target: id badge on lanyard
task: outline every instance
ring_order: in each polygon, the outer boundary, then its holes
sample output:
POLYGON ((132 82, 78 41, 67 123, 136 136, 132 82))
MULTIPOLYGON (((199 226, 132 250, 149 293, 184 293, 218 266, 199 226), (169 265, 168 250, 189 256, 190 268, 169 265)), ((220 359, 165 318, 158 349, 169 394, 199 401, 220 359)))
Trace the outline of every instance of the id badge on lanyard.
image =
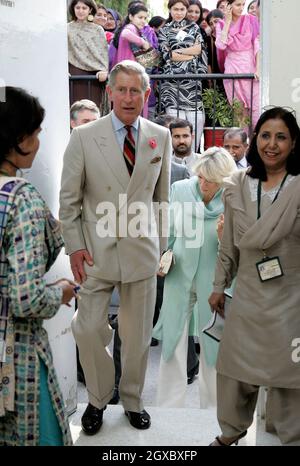
POLYGON ((284 275, 280 261, 279 257, 269 257, 265 255, 263 259, 260 262, 256 263, 256 265, 259 277, 262 282, 264 282, 278 278, 284 275))
MULTIPOLYGON (((263 259, 259 262, 256 263, 256 266, 260 280, 263 282, 269 281, 280 277, 284 275, 280 260, 278 256, 274 257, 268 257, 265 251, 261 251, 263 252, 263 259)), ((257 219, 259 219, 261 215, 260 209, 261 197, 261 180, 259 180, 257 192, 257 200, 258 204, 257 213, 257 219)), ((273 201, 272 204, 276 201, 281 190, 288 175, 286 174, 281 183, 281 184, 273 201)))

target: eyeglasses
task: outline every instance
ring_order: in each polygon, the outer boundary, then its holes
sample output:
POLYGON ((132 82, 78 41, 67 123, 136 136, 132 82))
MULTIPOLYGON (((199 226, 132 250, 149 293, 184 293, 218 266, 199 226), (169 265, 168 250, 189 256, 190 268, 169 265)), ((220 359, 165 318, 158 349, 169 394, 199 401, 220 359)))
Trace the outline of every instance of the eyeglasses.
POLYGON ((284 110, 288 112, 288 113, 292 113, 295 118, 296 118, 297 115, 295 109, 292 109, 294 108, 287 106, 273 105, 269 105, 262 108, 262 112, 263 112, 277 108, 283 109, 284 110))

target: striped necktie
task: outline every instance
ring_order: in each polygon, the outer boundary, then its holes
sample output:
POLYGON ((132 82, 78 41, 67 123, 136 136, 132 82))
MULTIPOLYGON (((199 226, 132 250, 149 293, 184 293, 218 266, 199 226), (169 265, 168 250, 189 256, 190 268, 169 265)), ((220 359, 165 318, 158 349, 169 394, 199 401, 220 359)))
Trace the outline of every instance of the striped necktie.
POLYGON ((126 165, 130 176, 131 176, 134 168, 135 162, 135 141, 133 137, 131 129, 132 127, 129 125, 125 125, 127 126, 124 126, 127 131, 127 135, 125 137, 124 142, 123 153, 126 165))

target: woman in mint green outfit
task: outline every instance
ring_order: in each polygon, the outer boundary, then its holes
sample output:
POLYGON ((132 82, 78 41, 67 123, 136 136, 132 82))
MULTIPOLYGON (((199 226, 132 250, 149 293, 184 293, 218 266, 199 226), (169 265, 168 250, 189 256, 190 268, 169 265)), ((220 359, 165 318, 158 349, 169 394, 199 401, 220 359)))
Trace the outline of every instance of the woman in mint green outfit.
POLYGON ((228 152, 222 148, 213 147, 201 155, 194 168, 195 176, 190 179, 179 181, 173 184, 171 190, 170 223, 169 248, 173 250, 175 261, 165 280, 163 303, 158 321, 152 335, 162 341, 162 352, 159 372, 157 402, 158 406, 171 407, 183 407, 186 393, 186 368, 188 339, 188 335, 197 335, 200 339, 200 407, 216 406, 216 379, 215 367, 218 344, 200 331, 212 317, 208 301, 212 287, 218 248, 217 223, 223 209, 221 184, 236 168, 234 161, 228 152))

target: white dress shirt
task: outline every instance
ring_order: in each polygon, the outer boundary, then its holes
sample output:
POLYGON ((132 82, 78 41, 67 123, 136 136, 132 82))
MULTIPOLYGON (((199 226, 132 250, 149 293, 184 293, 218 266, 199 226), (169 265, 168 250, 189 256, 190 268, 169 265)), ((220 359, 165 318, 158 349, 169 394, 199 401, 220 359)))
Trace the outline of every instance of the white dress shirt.
POLYGON ((245 155, 244 157, 237 162, 236 163, 237 168, 240 169, 244 169, 248 167, 248 165, 247 160, 245 155))
MULTIPOLYGON (((125 127, 126 126, 121 120, 120 121, 113 110, 111 114, 112 120, 112 124, 115 135, 122 152, 123 154, 124 141, 127 134, 127 131, 125 127)), ((135 141, 135 145, 137 146, 137 142, 139 126, 139 117, 131 124, 132 130, 132 134, 135 141)))

